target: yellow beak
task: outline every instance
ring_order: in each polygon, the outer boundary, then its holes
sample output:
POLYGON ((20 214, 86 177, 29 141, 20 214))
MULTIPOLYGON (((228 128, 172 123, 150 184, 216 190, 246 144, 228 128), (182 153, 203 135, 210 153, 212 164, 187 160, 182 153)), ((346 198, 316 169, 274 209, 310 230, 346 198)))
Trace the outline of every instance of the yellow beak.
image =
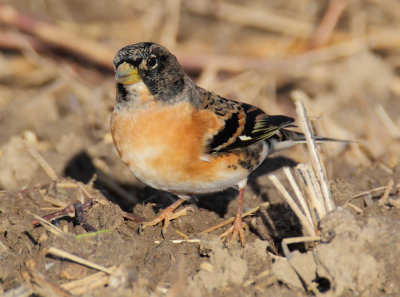
POLYGON ((117 69, 116 71, 115 78, 116 82, 126 85, 134 84, 135 83, 141 80, 140 75, 139 77, 138 71, 135 67, 131 65, 126 62, 120 64, 117 69))

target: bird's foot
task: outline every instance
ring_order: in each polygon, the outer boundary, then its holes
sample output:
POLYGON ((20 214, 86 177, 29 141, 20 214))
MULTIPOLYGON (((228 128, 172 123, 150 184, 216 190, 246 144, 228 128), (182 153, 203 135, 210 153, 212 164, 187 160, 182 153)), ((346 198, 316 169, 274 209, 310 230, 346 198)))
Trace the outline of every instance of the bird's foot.
POLYGON ((239 236, 240 241, 243 247, 244 243, 245 245, 244 233, 244 229, 247 228, 247 224, 242 221, 242 216, 237 216, 226 220, 208 229, 201 232, 199 233, 202 234, 206 234, 230 224, 233 223, 231 227, 227 229, 224 233, 218 236, 224 241, 228 238, 228 236, 232 234, 231 239, 232 241, 237 239, 238 234, 239 236))
POLYGON ((164 221, 164 223, 162 229, 162 236, 164 237, 167 231, 167 229, 170 223, 170 221, 180 217, 188 214, 188 211, 193 211, 193 207, 186 207, 179 210, 175 212, 174 211, 177 207, 185 201, 184 199, 179 199, 171 205, 162 211, 157 217, 152 220, 141 223, 140 228, 139 226, 139 231, 143 231, 146 228, 150 226, 154 226, 163 221, 164 221))
POLYGON ((219 236, 223 242, 227 239, 228 235, 232 234, 231 238, 231 242, 237 240, 238 235, 242 246, 244 246, 245 242, 244 229, 245 224, 242 220, 242 216, 236 216, 235 218, 232 226, 219 236))

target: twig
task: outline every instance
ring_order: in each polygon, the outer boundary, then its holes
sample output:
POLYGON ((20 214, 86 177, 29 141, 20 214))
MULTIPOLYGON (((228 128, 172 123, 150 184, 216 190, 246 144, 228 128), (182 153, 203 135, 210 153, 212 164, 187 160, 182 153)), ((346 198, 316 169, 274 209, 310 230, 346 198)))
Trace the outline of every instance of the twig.
MULTIPOLYGON (((355 195, 348 200, 348 201, 352 201, 353 200, 369 194, 387 189, 388 186, 386 186, 388 185, 379 187, 369 190, 365 191, 355 195)), ((400 183, 393 187, 397 188, 400 188, 400 183)))
POLYGON ((91 261, 87 260, 75 255, 69 253, 54 247, 50 247, 47 251, 47 253, 51 254, 58 257, 64 258, 77 263, 97 270, 102 271, 108 274, 112 274, 113 272, 112 270, 103 266, 97 264, 91 261))
POLYGON ((385 205, 388 197, 390 193, 393 188, 394 183, 393 179, 390 179, 386 187, 385 191, 382 196, 379 202, 380 202, 381 205, 385 205))
POLYGON ((58 236, 65 234, 62 230, 41 217, 34 214, 27 210, 24 210, 29 214, 31 215, 37 220, 33 222, 36 223, 34 224, 39 223, 47 230, 58 236))
POLYGON ((339 19, 347 5, 347 0, 331 0, 327 8, 321 21, 311 39, 310 44, 310 48, 316 48, 321 46, 326 43, 332 34, 333 31, 336 26, 339 19))
POLYGON ((189 239, 189 236, 178 230, 175 230, 175 232, 186 240, 189 239))
POLYGON ((364 212, 363 210, 352 203, 347 201, 347 202, 343 204, 343 208, 344 207, 348 206, 352 208, 359 214, 363 214, 364 212))

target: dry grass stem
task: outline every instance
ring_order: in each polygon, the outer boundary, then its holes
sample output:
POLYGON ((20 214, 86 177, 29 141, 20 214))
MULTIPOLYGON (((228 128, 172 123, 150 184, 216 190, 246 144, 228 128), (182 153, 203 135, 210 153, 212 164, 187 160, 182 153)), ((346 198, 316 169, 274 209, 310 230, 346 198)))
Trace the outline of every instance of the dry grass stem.
POLYGON ((77 188, 78 186, 79 185, 75 182, 57 182, 56 187, 59 188, 77 188))
POLYGON ((327 211, 331 211, 335 208, 335 204, 332 198, 328 183, 326 178, 326 174, 325 169, 317 150, 315 141, 312 134, 311 126, 308 120, 307 114, 303 103, 301 98, 308 97, 304 92, 300 91, 296 91, 292 93, 292 98, 294 98, 298 115, 299 115, 301 127, 306 137, 308 148, 309 153, 311 158, 312 164, 316 174, 317 180, 322 190, 324 202, 327 211))
POLYGON ((309 222, 308 218, 304 215, 291 196, 281 183, 277 177, 273 174, 269 174, 268 176, 272 182, 285 199, 297 216, 308 234, 312 235, 316 235, 314 228, 314 227, 311 222, 309 222))
POLYGON ((318 195, 320 194, 319 187, 314 183, 315 179, 312 178, 313 172, 310 165, 301 163, 295 167, 300 185, 301 187, 307 194, 309 208, 313 219, 314 225, 316 227, 319 221, 326 213, 322 198, 318 195))
POLYGON ((294 178, 290 168, 288 167, 284 167, 283 170, 288 180, 291 185, 298 200, 302 208, 303 212, 307 218, 310 224, 313 224, 310 211, 307 202, 298 185, 294 178))
POLYGON ((340 17, 345 9, 347 5, 347 0, 330 0, 328 7, 320 23, 311 40, 310 44, 311 48, 319 47, 326 43, 332 34, 335 28, 340 17))
MULTIPOLYGON (((179 244, 184 243, 200 243, 201 241, 201 239, 179 239, 175 240, 170 240, 171 243, 179 244)), ((161 244, 161 241, 157 240, 153 242, 156 244, 161 244)))
POLYGON ((27 149, 30 154, 43 169, 47 175, 52 181, 56 181, 58 178, 56 173, 55 172, 55 171, 50 165, 41 155, 33 145, 33 144, 27 141, 24 141, 25 145, 27 149))
POLYGON ((400 131, 399 129, 388 114, 384 108, 381 104, 378 104, 375 108, 376 113, 381 121, 382 121, 388 131, 393 138, 400 139, 400 131))
POLYGON ((289 251, 288 245, 291 244, 305 242, 320 241, 322 237, 318 236, 306 236, 304 237, 300 237, 286 238, 282 240, 282 248, 287 259, 290 260, 291 256, 290 249, 289 251))
MULTIPOLYGON (((360 193, 353 196, 349 201, 359 198, 363 196, 373 194, 371 193, 382 191, 387 189, 388 185, 379 187, 366 191, 360 193)), ((400 183, 396 185, 395 184, 394 188, 400 188, 400 183)))
POLYGON ((190 237, 189 236, 178 230, 175 230, 175 231, 178 235, 182 237, 186 240, 190 237))
POLYGON ((393 179, 390 179, 382 196, 379 202, 380 202, 381 205, 385 205, 387 201, 387 199, 390 193, 393 188, 394 183, 393 179))
POLYGON ((42 195, 43 200, 62 209, 67 207, 68 205, 67 203, 62 201, 58 199, 53 198, 46 195, 42 195))
POLYGON ((352 208, 359 214, 363 214, 364 212, 363 210, 352 203, 347 201, 343 206, 343 207, 347 207, 348 206, 352 208))
POLYGON ((39 216, 34 214, 27 210, 25 210, 28 214, 32 215, 45 229, 54 234, 58 236, 61 236, 65 234, 62 230, 54 225, 48 221, 39 216))
MULTIPOLYGON (((97 288, 107 285, 109 281, 109 277, 106 273, 102 272, 98 272, 79 280, 75 280, 61 285, 62 288, 69 291, 70 292, 75 295, 81 295, 97 288)), ((114 271, 117 267, 114 266, 110 267, 110 271, 114 271)))
POLYGON ((108 274, 112 274, 112 270, 103 266, 97 264, 93 262, 74 255, 54 247, 50 247, 47 251, 47 253, 48 253, 61 258, 67 259, 74 262, 97 270, 102 271, 108 274))

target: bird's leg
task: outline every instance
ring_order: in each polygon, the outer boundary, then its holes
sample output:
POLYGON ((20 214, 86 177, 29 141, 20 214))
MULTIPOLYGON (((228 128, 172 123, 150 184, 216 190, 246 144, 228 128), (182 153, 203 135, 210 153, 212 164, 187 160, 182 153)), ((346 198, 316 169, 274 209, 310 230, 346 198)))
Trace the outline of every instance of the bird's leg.
POLYGON ((145 222, 143 222, 140 226, 140 230, 142 230, 150 226, 153 226, 163 221, 164 221, 164 224, 162 230, 162 235, 164 236, 167 231, 170 221, 179 217, 186 215, 191 208, 190 207, 186 207, 176 212, 173 211, 178 208, 181 204, 187 200, 188 200, 189 196, 178 195, 179 199, 163 210, 155 219, 145 222))
POLYGON ((133 213, 129 213, 124 211, 122 211, 122 216, 126 219, 137 223, 141 223, 145 221, 145 219, 139 215, 133 213))
POLYGON ((226 238, 229 234, 232 234, 232 239, 235 240, 239 234, 240 243, 241 241, 242 247, 245 243, 245 240, 244 235, 242 218, 243 202, 244 194, 247 183, 247 179, 244 179, 238 183, 239 190, 238 201, 238 206, 236 215, 232 226, 226 231, 222 234, 220 236, 221 240, 222 239, 226 238))

